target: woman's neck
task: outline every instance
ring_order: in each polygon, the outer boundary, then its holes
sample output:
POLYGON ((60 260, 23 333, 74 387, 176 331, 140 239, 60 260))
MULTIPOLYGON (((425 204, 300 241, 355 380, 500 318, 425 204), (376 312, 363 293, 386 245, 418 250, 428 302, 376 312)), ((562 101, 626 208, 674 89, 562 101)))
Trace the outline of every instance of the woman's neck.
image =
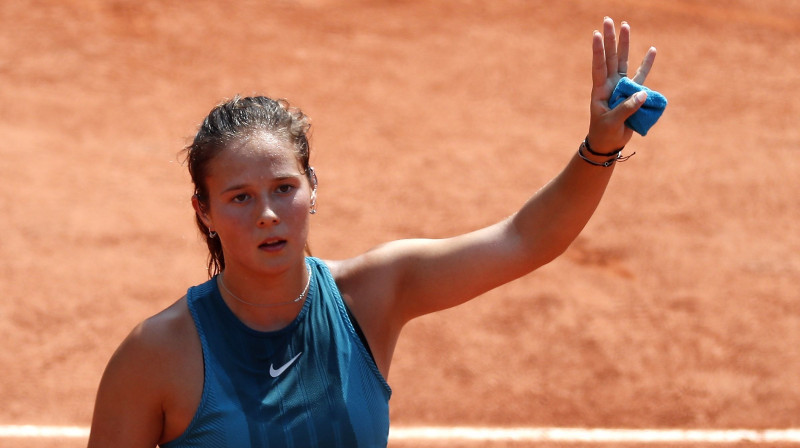
POLYGON ((291 323, 297 317, 306 299, 311 280, 311 272, 305 261, 301 265, 278 274, 268 275, 261 273, 253 273, 245 274, 244 271, 229 267, 217 276, 217 283, 221 294, 224 300, 233 313, 247 326, 259 331, 274 331, 283 328, 291 323))

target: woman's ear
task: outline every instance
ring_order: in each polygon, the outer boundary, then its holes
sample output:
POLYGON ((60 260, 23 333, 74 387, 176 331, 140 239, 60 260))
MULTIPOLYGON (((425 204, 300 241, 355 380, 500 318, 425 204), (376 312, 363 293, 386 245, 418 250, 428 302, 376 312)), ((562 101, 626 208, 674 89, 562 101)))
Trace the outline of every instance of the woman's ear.
POLYGON ((199 196, 196 194, 192 196, 192 205, 198 217, 210 231, 213 227, 211 220, 206 211, 205 205, 200 201, 199 196))

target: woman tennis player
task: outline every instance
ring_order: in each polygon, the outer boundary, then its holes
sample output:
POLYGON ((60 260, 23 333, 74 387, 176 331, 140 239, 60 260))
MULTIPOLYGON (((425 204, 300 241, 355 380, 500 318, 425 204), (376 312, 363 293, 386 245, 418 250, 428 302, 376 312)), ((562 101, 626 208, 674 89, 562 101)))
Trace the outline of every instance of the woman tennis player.
MULTIPOLYGON (((309 163, 308 120, 297 108, 265 97, 236 98, 216 106, 205 119, 186 155, 195 190, 192 200, 198 224, 208 243, 210 280, 192 288, 174 304, 138 325, 118 348, 108 364, 98 389, 89 447, 385 447, 388 441, 390 388, 387 382, 393 353, 403 326, 415 317, 452 307, 537 269, 562 254, 581 231, 597 207, 620 153, 633 134, 624 121, 642 106, 647 93, 636 93, 612 110, 607 104, 613 88, 628 71, 629 26, 623 22, 618 39, 613 21, 607 18, 593 37, 592 84, 588 135, 562 172, 528 200, 521 209, 507 219, 477 231, 445 239, 413 239, 390 242, 351 259, 332 261, 310 257, 306 250, 311 216, 315 212, 317 177, 309 163)), ((642 84, 653 64, 656 49, 650 48, 631 80, 642 84)))

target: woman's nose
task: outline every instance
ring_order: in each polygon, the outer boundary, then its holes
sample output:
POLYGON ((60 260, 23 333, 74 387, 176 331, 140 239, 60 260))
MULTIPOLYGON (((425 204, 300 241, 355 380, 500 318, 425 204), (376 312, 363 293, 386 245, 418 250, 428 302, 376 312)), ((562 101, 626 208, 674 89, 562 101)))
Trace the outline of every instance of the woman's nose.
POLYGON ((277 224, 280 220, 277 213, 269 202, 265 202, 261 205, 258 220, 258 226, 265 226, 271 224, 277 224))

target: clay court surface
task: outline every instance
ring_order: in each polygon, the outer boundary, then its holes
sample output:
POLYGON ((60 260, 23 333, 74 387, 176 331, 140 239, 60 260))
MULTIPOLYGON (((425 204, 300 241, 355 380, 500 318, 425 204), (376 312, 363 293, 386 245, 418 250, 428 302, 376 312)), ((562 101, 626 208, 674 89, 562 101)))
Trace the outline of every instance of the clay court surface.
MULTIPOLYGON (((654 44, 660 53, 647 84, 671 100, 666 113, 646 138, 635 135, 628 148, 638 154, 617 168, 604 201, 582 235, 563 256, 546 267, 463 306, 411 322, 400 341, 390 377, 394 427, 435 426, 755 429, 800 427, 800 49, 800 2, 779 0, 575 1, 240 1, 171 1, 5 0, 0 5, 0 217, 3 223, 0 241, 0 424, 89 426, 97 383, 110 354, 135 324, 177 300, 189 286, 206 280, 205 252, 194 226, 189 178, 178 154, 209 109, 223 97, 255 93, 288 98, 313 118, 313 161, 320 178, 319 212, 313 219, 311 246, 315 256, 330 259, 349 257, 385 241, 408 237, 444 237, 488 225, 512 213, 567 162, 587 131, 591 34, 605 15, 632 23, 632 65, 654 44)), ((593 444, 418 442, 390 443, 394 446, 486 446, 589 447, 593 444)), ((0 439, 0 446, 82 446, 85 439, 0 439)))

